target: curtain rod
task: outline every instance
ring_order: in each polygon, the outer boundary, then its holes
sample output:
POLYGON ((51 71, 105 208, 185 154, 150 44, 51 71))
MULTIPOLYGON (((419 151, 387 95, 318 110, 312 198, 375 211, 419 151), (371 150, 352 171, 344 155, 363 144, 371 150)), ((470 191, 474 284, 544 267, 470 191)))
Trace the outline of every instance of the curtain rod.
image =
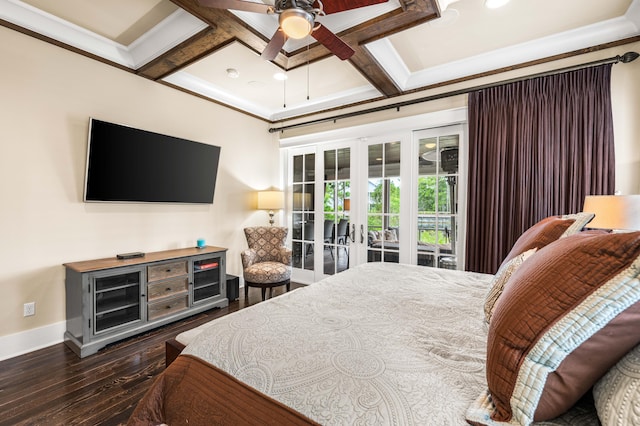
POLYGON ((307 126, 331 121, 335 122, 338 120, 391 109, 395 109, 429 101, 440 99, 494 87, 515 82, 529 80, 535 78, 548 76, 577 70, 594 66, 612 63, 628 63, 633 61, 640 56, 637 52, 628 52, 621 56, 619 55, 613 57, 558 69, 500 81, 458 90, 451 91, 415 99, 367 109, 304 122, 280 127, 269 128, 269 133, 282 132, 289 129, 307 126))

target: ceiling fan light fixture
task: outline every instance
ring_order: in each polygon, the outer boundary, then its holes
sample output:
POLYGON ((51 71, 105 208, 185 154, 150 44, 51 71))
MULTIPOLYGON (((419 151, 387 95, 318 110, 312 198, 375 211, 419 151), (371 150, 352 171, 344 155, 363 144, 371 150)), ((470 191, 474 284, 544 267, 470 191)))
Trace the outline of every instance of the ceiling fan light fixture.
POLYGON ((300 39, 305 37, 310 34, 313 27, 314 19, 313 14, 301 9, 288 9, 281 12, 279 19, 280 27, 289 38, 300 39))

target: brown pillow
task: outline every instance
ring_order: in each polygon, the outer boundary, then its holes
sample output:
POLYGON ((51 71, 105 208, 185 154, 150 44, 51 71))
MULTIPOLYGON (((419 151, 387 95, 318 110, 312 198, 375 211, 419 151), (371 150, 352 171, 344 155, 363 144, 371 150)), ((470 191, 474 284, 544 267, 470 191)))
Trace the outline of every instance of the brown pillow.
POLYGON ((543 219, 531 227, 520 236, 509 253, 502 262, 501 267, 515 257, 528 250, 535 248, 539 249, 562 237, 569 236, 581 231, 587 223, 591 221, 595 215, 592 213, 582 213, 559 216, 551 216, 543 219))
POLYGON ((601 377, 630 350, 640 342, 640 232, 617 234, 583 232, 554 242, 539 250, 514 273, 495 307, 489 328, 487 350, 487 373, 488 393, 481 396, 467 412, 468 421, 473 424, 487 424, 493 421, 523 424, 555 418, 568 410, 601 377))

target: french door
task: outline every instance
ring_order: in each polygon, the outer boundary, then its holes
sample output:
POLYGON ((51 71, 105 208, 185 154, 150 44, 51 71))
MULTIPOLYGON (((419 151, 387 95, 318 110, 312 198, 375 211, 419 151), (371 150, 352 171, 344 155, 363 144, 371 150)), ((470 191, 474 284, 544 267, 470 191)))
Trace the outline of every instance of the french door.
POLYGON ((352 158, 354 150, 351 144, 325 145, 295 149, 289 152, 289 169, 291 196, 291 213, 288 217, 291 234, 291 242, 293 254, 293 268, 292 279, 304 283, 317 281, 326 276, 344 271, 352 265, 355 224, 352 219, 358 202, 355 195, 352 177, 354 170, 352 158))
POLYGON ((291 198, 288 218, 293 252, 293 279, 303 283, 311 283, 364 262, 385 262, 406 263, 452 269, 462 269, 462 244, 464 232, 465 202, 459 196, 464 190, 464 169, 463 165, 464 129, 462 124, 406 133, 397 137, 383 137, 367 140, 355 140, 333 144, 325 143, 289 150, 289 185, 291 198))

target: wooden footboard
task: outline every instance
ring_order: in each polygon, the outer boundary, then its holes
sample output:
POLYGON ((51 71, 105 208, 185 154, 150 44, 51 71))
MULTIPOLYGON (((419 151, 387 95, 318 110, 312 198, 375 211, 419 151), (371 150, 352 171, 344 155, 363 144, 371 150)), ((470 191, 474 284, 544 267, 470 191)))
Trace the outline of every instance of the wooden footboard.
POLYGON ((127 426, 144 426, 161 424, 198 426, 223 425, 256 425, 320 426, 316 422, 236 379, 225 372, 197 358, 187 355, 181 355, 160 375, 139 403, 128 421, 127 426))
POLYGON ((182 344, 175 339, 171 339, 165 342, 165 367, 168 367, 180 354, 185 347, 186 346, 182 344))

